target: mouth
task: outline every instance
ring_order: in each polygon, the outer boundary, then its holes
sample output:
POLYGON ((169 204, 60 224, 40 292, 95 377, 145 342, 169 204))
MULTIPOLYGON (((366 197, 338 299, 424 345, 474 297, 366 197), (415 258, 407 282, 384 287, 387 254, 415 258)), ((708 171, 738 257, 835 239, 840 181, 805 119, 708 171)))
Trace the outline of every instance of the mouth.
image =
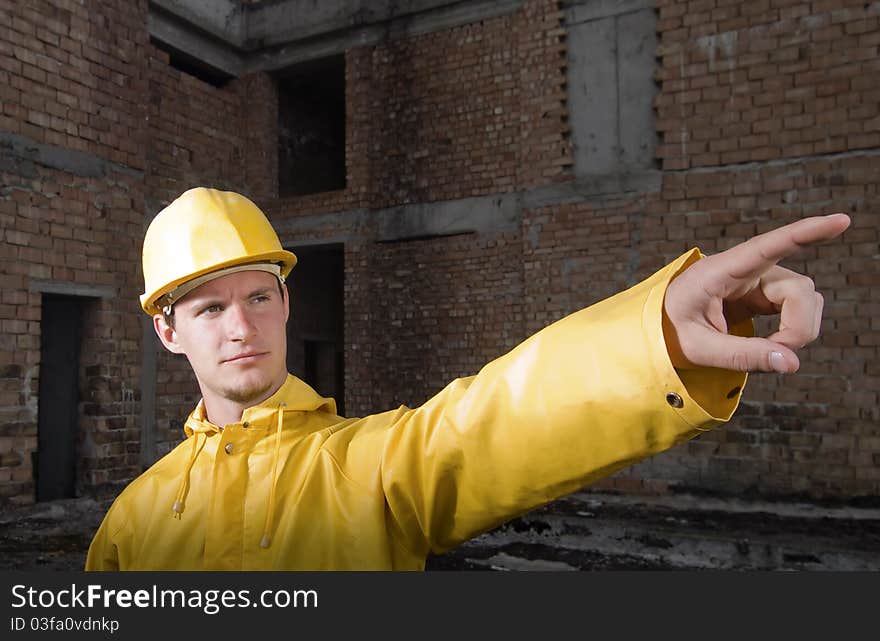
POLYGON ((242 364, 253 362, 268 354, 270 352, 248 352, 235 355, 229 358, 222 360, 221 364, 229 363, 242 364))

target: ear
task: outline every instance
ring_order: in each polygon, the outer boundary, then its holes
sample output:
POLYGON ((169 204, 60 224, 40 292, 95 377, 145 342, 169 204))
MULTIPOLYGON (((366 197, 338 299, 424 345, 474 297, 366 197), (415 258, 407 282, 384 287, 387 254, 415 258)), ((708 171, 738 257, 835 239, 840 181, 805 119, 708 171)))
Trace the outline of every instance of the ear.
POLYGON ((175 330, 166 320, 163 314, 155 314, 153 317, 153 325, 157 335, 165 347, 171 352, 177 354, 183 353, 183 349, 177 341, 177 335, 175 330))

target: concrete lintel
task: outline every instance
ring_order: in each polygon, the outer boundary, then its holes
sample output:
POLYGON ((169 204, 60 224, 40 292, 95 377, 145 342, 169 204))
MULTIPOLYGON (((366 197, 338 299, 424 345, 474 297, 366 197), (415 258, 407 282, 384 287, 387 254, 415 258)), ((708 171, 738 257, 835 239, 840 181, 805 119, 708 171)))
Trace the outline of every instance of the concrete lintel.
POLYGON ((229 43, 205 34, 197 30, 191 25, 180 20, 175 16, 161 12, 151 11, 148 17, 148 29, 150 36, 181 52, 193 57, 211 67, 233 76, 242 75, 246 66, 244 56, 229 43))
POLYGON ((522 199, 523 206, 530 209, 621 195, 651 193, 659 192, 662 186, 662 172, 658 170, 646 170, 627 173, 580 175, 572 182, 535 189, 523 194, 522 199))
POLYGON ((564 7, 566 11, 566 23, 571 25, 648 9, 653 10, 655 3, 651 0, 566 0, 564 7))
POLYGON ((320 238, 307 238, 302 240, 296 239, 289 242, 283 242, 284 249, 291 251, 295 254, 298 249, 305 247, 316 247, 320 245, 345 245, 363 240, 363 237, 359 236, 353 231, 349 234, 344 233, 320 238))
POLYGON ((392 242, 469 233, 516 231, 521 227, 521 210, 611 197, 655 193, 661 189, 663 173, 658 170, 635 170, 627 172, 578 176, 575 181, 516 193, 499 194, 439 202, 407 205, 378 210, 356 209, 338 212, 291 217, 272 222, 284 245, 290 247, 367 241, 392 242), (328 237, 320 236, 326 230, 340 230, 328 237))
POLYGON ((238 48, 242 48, 245 40, 245 8, 240 2, 233 0, 150 0, 151 16, 156 12, 152 10, 157 8, 213 36, 238 48))
POLYGON ((520 223, 520 213, 516 193, 483 197, 467 198, 459 200, 401 206, 375 212, 377 224, 377 241, 386 242, 428 237, 452 235, 464 233, 518 230, 520 223))
POLYGON ((407 205, 378 210, 358 209, 332 213, 292 217, 272 223, 286 246, 300 246, 370 240, 386 242, 469 233, 504 231, 516 231, 520 225, 520 210, 519 195, 514 193, 439 202, 407 205), (348 230, 329 237, 318 236, 324 230, 341 228, 348 230), (371 228, 376 231, 366 231, 371 228))
POLYGON ((96 155, 49 144, 40 143, 21 135, 0 131, 0 166, 18 161, 29 162, 83 177, 103 177, 110 170, 140 177, 142 172, 127 166, 108 161, 96 155))
POLYGON ((47 294, 54 294, 85 297, 96 298, 115 298, 117 295, 117 288, 113 286, 103 285, 91 285, 50 280, 31 278, 29 284, 29 291, 47 294))
MULTIPOLYGON (((292 1, 258 4, 249 10, 247 18, 247 36, 248 46, 255 49, 275 46, 326 34, 384 22, 406 11, 398 9, 388 0, 365 2, 361 0, 339 0, 332 2, 301 2, 292 1)), ((429 4, 442 4, 449 0, 440 0, 429 4)))
POLYGON ((285 246, 300 246, 317 244, 344 243, 363 238, 359 232, 368 213, 367 209, 354 209, 345 211, 314 215, 294 216, 277 221, 273 220, 273 213, 268 213, 272 224, 285 246), (350 233, 343 232, 329 237, 316 238, 316 234, 328 229, 340 229, 350 230, 350 233), (287 238, 292 237, 296 239, 291 242, 287 242, 287 238))
POLYGON ((524 0, 385 0, 379 1, 355 0, 321 3, 291 0, 245 5, 227 0, 150 0, 148 27, 150 35, 165 44, 225 73, 235 76, 250 72, 277 70, 299 62, 340 53, 355 47, 366 46, 389 39, 419 35, 509 14, 520 8, 524 0))
MULTIPOLYGON (((372 45, 389 39, 421 35, 512 13, 521 6, 523 0, 498 0, 493 2, 486 1, 462 3, 435 2, 405 3, 404 13, 399 10, 380 20, 381 12, 375 11, 369 14, 374 19, 366 19, 360 13, 334 24, 306 25, 299 32, 278 33, 271 42, 276 46, 270 49, 265 41, 255 41, 250 43, 261 46, 248 61, 248 72, 277 70, 299 62, 341 53, 352 48, 372 45)), ((254 37, 252 18, 249 16, 248 38, 254 37)))
POLYGON ((383 35, 396 28, 402 35, 412 35, 505 14, 519 7, 523 0, 484 0, 464 2, 457 0, 384 0, 380 1, 344 0, 340 2, 315 3, 294 1, 258 4, 249 8, 247 16, 247 42, 252 47, 266 48, 333 33, 379 26, 383 35))
POLYGON ((268 72, 277 71, 302 62, 341 54, 350 49, 369 45, 381 40, 378 27, 374 27, 341 33, 337 33, 302 43, 293 43, 271 51, 260 51, 250 56, 246 64, 245 73, 268 72))
POLYGON ((345 245, 361 238, 352 234, 341 234, 328 237, 313 238, 283 243, 284 248, 295 253, 298 249, 310 247, 333 245, 345 245))

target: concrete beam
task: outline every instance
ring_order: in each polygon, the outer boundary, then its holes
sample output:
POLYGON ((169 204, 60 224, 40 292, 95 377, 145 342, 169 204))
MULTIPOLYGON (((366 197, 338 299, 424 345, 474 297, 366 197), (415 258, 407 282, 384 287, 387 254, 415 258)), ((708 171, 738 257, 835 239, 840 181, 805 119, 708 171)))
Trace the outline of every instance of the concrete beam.
POLYGON ((236 76, 242 75, 245 70, 245 56, 229 42, 206 34, 193 27, 190 23, 182 20, 176 15, 152 10, 148 16, 148 28, 150 36, 169 46, 229 75, 236 76))
POLYGON ((179 21, 187 23, 223 42, 227 43, 237 48, 242 49, 245 39, 245 8, 241 3, 234 0, 150 0, 150 14, 161 13, 176 17, 179 21), (153 9, 160 9, 159 13, 153 9))
POLYGON ((401 8, 395 7, 396 3, 386 0, 367 2, 360 0, 338 0, 331 2, 303 2, 293 1, 259 4, 250 9, 247 18, 247 38, 249 49, 259 49, 302 40, 326 34, 374 25, 408 13, 415 9, 410 5, 422 5, 422 10, 438 5, 449 4, 449 0, 439 0, 424 2, 403 2, 401 8))
POLYGON ((605 174, 584 174, 576 176, 574 181, 534 189, 522 195, 522 203, 524 208, 533 209, 562 204, 574 203, 617 196, 659 192, 662 186, 663 173, 658 170, 647 170, 636 172, 617 172, 605 174))
POLYGON ((92 285, 50 280, 31 278, 29 284, 29 291, 47 294, 54 294, 95 298, 115 298, 117 295, 117 288, 112 286, 102 285, 92 285))
POLYGON ((339 212, 309 215, 299 215, 276 221, 271 213, 268 217, 285 246, 299 246, 317 244, 340 243, 347 243, 362 240, 366 237, 364 226, 370 211, 363 209, 355 209, 339 212), (341 229, 345 230, 328 238, 320 234, 328 229, 341 229), (285 239, 291 236, 295 237, 295 241, 289 244, 285 239))
POLYGON ((295 15, 302 12, 303 3, 289 2, 263 6, 257 5, 248 15, 248 48, 254 52, 248 62, 248 72, 277 70, 303 61, 342 53, 351 48, 366 46, 391 39, 420 35, 509 14, 517 10, 522 5, 522 0, 481 0, 469 2, 430 1, 390 2, 373 3, 350 0, 342 3, 328 3, 323 12, 314 15, 310 12, 294 27, 282 25, 291 25, 295 15))
POLYGON ((578 176, 574 181, 525 191, 431 203, 407 205, 379 210, 356 209, 331 213, 292 217, 272 222, 282 239, 296 238, 291 242, 285 241, 285 245, 298 246, 371 240, 377 242, 395 242, 468 233, 516 231, 520 229, 522 209, 532 209, 593 199, 615 196, 658 192, 662 184, 662 172, 653 170, 637 172, 621 172, 578 176), (329 237, 324 235, 326 230, 344 230, 329 237))
POLYGON ((566 24, 572 25, 584 22, 616 16, 647 9, 653 10, 654 6, 653 0, 567 0, 563 3, 563 7, 566 11, 566 24))
POLYGON ((509 14, 521 6, 523 0, 475 0, 464 2, 460 0, 339 0, 332 2, 292 0, 245 5, 229 0, 150 0, 148 23, 150 36, 218 70, 234 76, 252 72, 276 70, 307 60, 338 54, 355 47, 365 46, 393 38, 413 36, 509 14))
POLYGON ((512 231, 518 230, 520 225, 520 211, 515 193, 485 197, 467 198, 458 200, 423 204, 415 204, 381 210, 375 213, 377 224, 377 242, 389 242, 420 238, 479 232, 512 231))
POLYGON ((416 204, 377 210, 360 209, 308 216, 296 216, 272 223, 281 237, 296 236, 296 245, 321 244, 369 239, 378 242, 392 242, 470 233, 505 231, 516 231, 520 225, 520 212, 519 195, 514 193, 422 204, 416 204), (327 238, 322 235, 313 242, 307 239, 325 230, 341 228, 351 231, 327 238), (375 231, 367 231, 371 226, 375 231))
MULTIPOLYGON (((138 176, 142 175, 141 171, 106 160, 96 155, 50 144, 40 143, 21 135, 0 131, 0 169, 23 164, 35 164, 83 177, 101 177, 111 170, 138 176)), ((34 172, 22 167, 24 175, 30 175, 34 172)))

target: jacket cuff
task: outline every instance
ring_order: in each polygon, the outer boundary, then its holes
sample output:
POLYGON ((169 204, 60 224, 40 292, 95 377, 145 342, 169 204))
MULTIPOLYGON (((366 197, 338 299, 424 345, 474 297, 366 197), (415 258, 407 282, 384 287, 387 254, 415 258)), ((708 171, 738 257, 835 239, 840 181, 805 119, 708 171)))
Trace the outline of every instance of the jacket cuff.
MULTIPOLYGON (((680 257, 670 265, 664 278, 653 286, 643 308, 642 326, 644 331, 650 338, 648 342, 650 346, 649 357, 667 404, 680 418, 696 429, 708 431, 729 420, 737 408, 747 380, 747 373, 705 367, 678 371, 672 364, 662 326, 662 317, 665 294, 670 282, 691 265, 704 257, 700 250, 695 248, 680 257)), ((751 320, 729 327, 730 333, 741 336, 755 336, 754 326, 751 320)))

